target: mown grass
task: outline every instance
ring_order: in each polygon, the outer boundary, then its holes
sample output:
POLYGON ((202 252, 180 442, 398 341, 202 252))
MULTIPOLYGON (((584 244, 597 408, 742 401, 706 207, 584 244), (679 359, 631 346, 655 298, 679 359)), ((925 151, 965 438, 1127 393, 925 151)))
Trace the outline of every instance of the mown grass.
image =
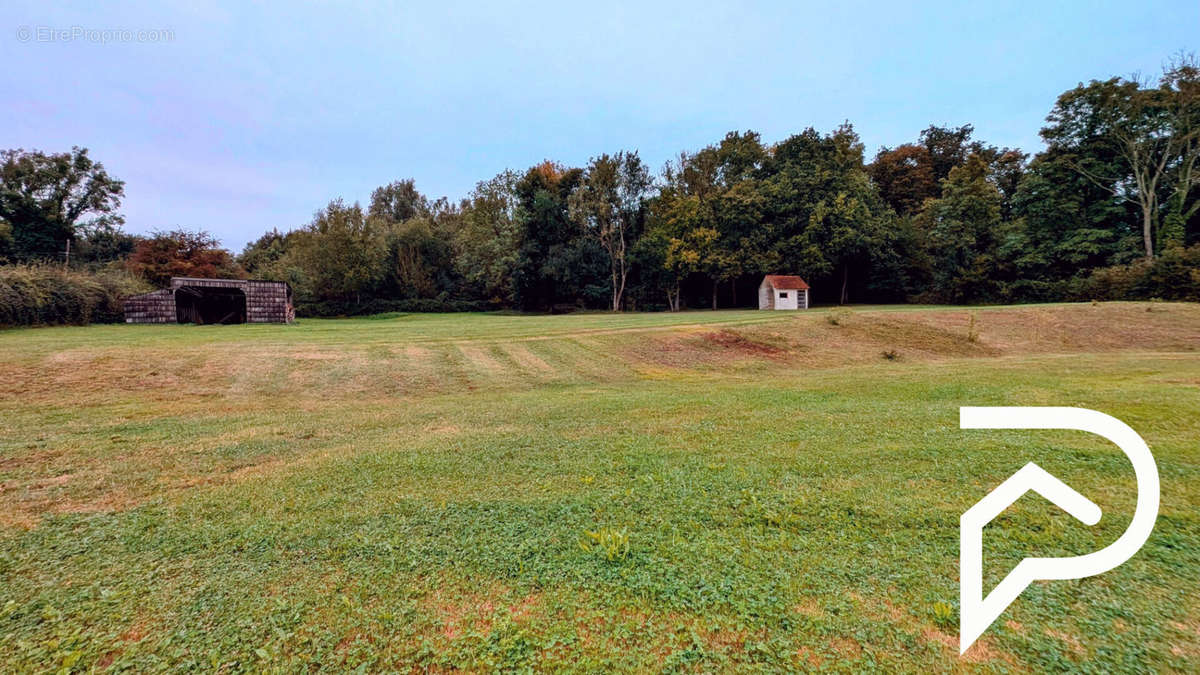
POLYGON ((980 310, 977 341, 968 340, 966 311, 855 312, 835 327, 819 315, 718 314, 537 317, 477 315, 310 322, 271 327, 103 327, 0 333, 0 662, 6 670, 476 670, 1189 671, 1200 659, 1200 363, 1200 307, 1106 305, 980 310), (1161 515, 1146 548, 1115 571, 1087 580, 1034 584, 963 659, 957 656, 957 526, 960 513, 1027 461, 1035 461, 1101 505, 1106 515, 1091 529, 1036 498, 1025 497, 985 533, 986 585, 995 584, 1022 556, 1079 554, 1101 547, 1121 533, 1133 508, 1132 474, 1119 449, 1074 433, 960 431, 956 409, 964 405, 1079 405, 1115 414, 1143 434, 1157 457, 1163 488, 1161 515), (600 529, 628 535, 628 552, 580 545, 600 529))

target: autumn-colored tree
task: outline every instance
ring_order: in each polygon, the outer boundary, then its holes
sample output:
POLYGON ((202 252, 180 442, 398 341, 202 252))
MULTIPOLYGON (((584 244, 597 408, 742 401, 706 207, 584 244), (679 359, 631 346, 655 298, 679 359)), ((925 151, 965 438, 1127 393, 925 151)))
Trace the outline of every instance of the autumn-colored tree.
POLYGON ((228 251, 220 247, 220 242, 207 232, 180 230, 157 232, 151 237, 138 242, 126 264, 128 271, 159 287, 168 287, 172 277, 224 278, 240 278, 244 273, 228 251))
POLYGON ((869 175, 879 191, 881 198, 899 214, 905 216, 916 213, 927 199, 935 198, 939 195, 940 189, 933 173, 932 158, 926 146, 909 143, 890 149, 885 147, 881 149, 868 169, 869 175))

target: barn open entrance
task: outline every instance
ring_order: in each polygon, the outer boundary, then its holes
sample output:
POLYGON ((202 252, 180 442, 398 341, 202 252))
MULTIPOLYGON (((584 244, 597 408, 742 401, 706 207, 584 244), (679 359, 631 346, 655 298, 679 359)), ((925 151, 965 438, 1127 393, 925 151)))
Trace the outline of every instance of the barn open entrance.
POLYGON ((246 322, 246 296, 242 290, 234 288, 179 286, 175 292, 175 299, 177 319, 178 323, 215 324, 233 324, 246 322))

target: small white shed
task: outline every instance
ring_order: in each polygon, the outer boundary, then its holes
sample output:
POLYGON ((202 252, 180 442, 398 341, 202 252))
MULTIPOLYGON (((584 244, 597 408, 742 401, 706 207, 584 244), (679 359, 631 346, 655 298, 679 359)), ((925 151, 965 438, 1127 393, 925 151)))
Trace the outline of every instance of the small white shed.
POLYGON ((786 275, 766 275, 760 285, 759 290, 759 309, 789 310, 808 309, 809 305, 809 286, 800 276, 786 275))

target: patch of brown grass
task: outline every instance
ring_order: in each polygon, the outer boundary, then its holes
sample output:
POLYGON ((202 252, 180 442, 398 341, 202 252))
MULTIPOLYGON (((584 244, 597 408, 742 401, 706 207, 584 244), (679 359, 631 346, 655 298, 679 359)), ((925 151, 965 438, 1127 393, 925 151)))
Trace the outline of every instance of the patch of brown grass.
POLYGON ((798 614, 812 618, 818 618, 824 615, 824 610, 815 598, 808 597, 793 607, 793 611, 798 614))
POLYGON ((491 631, 496 616, 497 606, 507 606, 503 599, 511 593, 511 589, 497 582, 492 582, 485 587, 475 590, 461 590, 452 585, 439 586, 420 599, 419 605, 440 627, 441 637, 451 641, 458 639, 467 633, 486 635, 491 631))
POLYGON ((1077 637, 1069 633, 1053 629, 1047 628, 1044 632, 1046 636, 1055 638, 1065 643, 1074 657, 1079 658, 1086 656, 1087 651, 1077 637))
POLYGON ((863 651, 862 647, 855 639, 847 637, 837 637, 830 640, 829 645, 830 649, 842 659, 853 660, 859 659, 862 655, 863 651))
MULTIPOLYGON (((1013 668, 1017 668, 1018 664, 1013 656, 996 648, 989 637, 980 637, 960 657, 967 662, 979 664, 1002 662, 1013 668)), ((933 627, 927 627, 922 632, 922 637, 927 643, 940 645, 945 649, 957 654, 959 647, 959 642, 958 638, 933 627)))
POLYGON ((510 358, 521 367, 539 376, 552 376, 557 374, 556 370, 544 360, 529 350, 523 343, 509 343, 501 347, 510 358))

